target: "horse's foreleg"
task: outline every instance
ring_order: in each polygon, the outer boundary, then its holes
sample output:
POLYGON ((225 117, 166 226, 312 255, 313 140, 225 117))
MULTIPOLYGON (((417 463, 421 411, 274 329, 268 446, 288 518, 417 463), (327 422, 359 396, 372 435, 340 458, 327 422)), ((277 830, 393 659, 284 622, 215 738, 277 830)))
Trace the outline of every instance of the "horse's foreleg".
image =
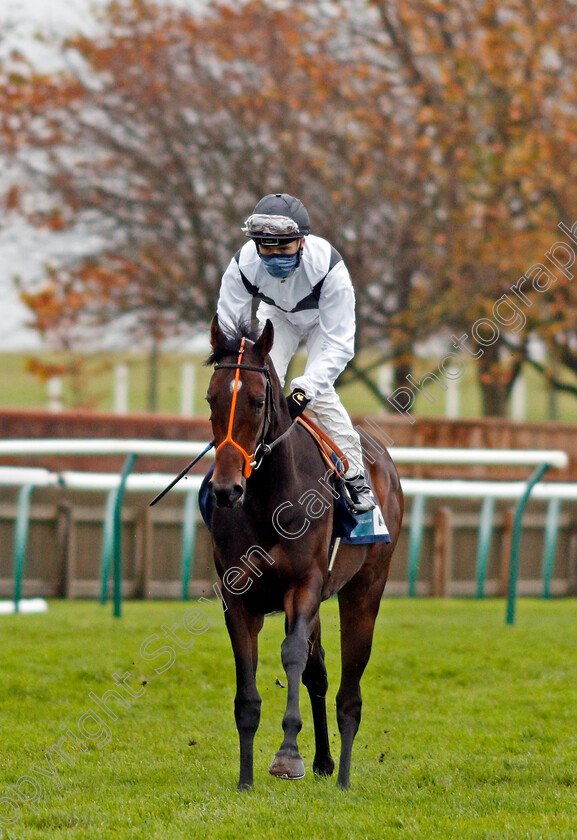
POLYGON ((310 639, 310 649, 307 664, 303 673, 302 680, 308 691, 312 708, 316 747, 313 765, 313 771, 319 775, 328 776, 332 775, 334 768, 334 761, 331 755, 328 736, 326 706, 326 696, 328 684, 324 652, 321 642, 320 617, 317 616, 316 624, 310 639))
POLYGON ((260 721, 261 699, 256 686, 256 672, 258 657, 258 634, 263 624, 263 617, 248 615, 241 604, 229 607, 225 615, 235 658, 236 674, 235 719, 239 735, 240 753, 240 770, 238 790, 247 790, 253 786, 253 751, 254 737, 260 721))
POLYGON ((305 772, 303 760, 299 753, 297 742, 297 737, 302 727, 302 721, 299 704, 300 685, 301 677, 306 666, 308 655, 308 623, 306 618, 301 615, 294 621, 281 647, 281 659, 287 678, 287 704, 282 723, 284 734, 284 739, 269 769, 270 773, 281 778, 292 779, 302 778, 305 772))
POLYGON ((304 764, 298 750, 297 737, 302 725, 299 703, 299 698, 301 678, 306 667, 309 654, 308 639, 318 619, 322 581, 320 574, 313 573, 285 594, 284 604, 287 633, 281 648, 281 656, 288 683, 286 708, 282 723, 284 734, 284 739, 269 769, 272 774, 283 778, 296 779, 304 776, 304 764))

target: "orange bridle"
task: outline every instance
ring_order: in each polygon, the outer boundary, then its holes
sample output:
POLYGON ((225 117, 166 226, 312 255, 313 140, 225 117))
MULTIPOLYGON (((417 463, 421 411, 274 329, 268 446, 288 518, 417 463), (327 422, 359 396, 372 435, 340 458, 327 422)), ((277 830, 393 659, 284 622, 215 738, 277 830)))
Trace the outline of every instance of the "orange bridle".
MULTIPOLYGON (((241 369, 254 370, 265 374, 267 378, 267 399, 270 382, 267 368, 254 367, 249 365, 242 365, 242 360, 245 348, 245 338, 242 338, 239 351, 239 355, 236 364, 225 364, 219 365, 214 369, 225 368, 235 368, 236 370, 233 385, 232 399, 227 434, 226 438, 216 447, 215 456, 222 447, 228 443, 235 447, 242 455, 244 462, 243 474, 246 479, 251 475, 255 461, 256 451, 251 455, 239 444, 233 439, 232 435, 236 409, 241 369)), ((263 437, 265 430, 263 426, 263 437)))

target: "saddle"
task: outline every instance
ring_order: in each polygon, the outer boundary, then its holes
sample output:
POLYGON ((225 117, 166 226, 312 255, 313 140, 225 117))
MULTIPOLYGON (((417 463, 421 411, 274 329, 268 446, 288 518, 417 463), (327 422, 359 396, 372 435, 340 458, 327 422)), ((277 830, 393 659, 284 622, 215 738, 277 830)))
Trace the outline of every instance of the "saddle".
POLYGON ((348 468, 348 462, 346 457, 330 437, 306 414, 298 416, 298 421, 311 435, 317 444, 322 457, 333 473, 332 480, 339 495, 336 503, 330 554, 329 575, 332 574, 332 569, 340 543, 351 545, 368 544, 380 542, 390 543, 390 535, 378 503, 372 511, 360 514, 352 513, 342 493, 343 477, 348 468))
POLYGON ((340 478, 342 477, 349 467, 347 458, 326 432, 322 429, 307 415, 303 414, 298 417, 297 421, 306 429, 316 442, 319 449, 320 453, 328 467, 340 478))

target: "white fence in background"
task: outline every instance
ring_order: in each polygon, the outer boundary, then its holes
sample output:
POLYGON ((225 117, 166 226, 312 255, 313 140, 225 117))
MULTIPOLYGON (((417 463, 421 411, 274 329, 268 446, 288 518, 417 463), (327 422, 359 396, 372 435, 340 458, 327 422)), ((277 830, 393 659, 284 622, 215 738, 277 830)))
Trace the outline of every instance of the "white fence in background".
MULTIPOLYGON (((130 407, 130 369, 126 363, 119 363, 114 367, 113 382, 113 412, 118 415, 125 415, 129 413, 130 407)), ((180 417, 194 417, 196 406, 195 396, 196 386, 196 365, 192 362, 188 361, 183 363, 181 370, 180 391, 180 417)), ((61 412, 64 406, 63 399, 63 378, 55 375, 47 380, 46 390, 47 406, 48 410, 55 413, 61 412)))
MULTIPOLYGON (((180 378, 180 401, 179 412, 181 417, 194 417, 196 408, 195 397, 197 379, 195 362, 187 361, 182 364, 180 378)), ((113 381, 113 412, 119 415, 126 415, 130 409, 130 370, 128 364, 120 363, 115 367, 113 381)), ((446 392, 438 396, 443 402, 445 418, 455 419, 461 416, 461 401, 462 383, 456 379, 448 379, 446 392)), ((521 375, 516 382, 512 390, 509 408, 510 417, 515 420, 523 420, 527 418, 527 408, 528 400, 526 380, 521 375)), ((63 411, 63 386, 61 377, 51 377, 47 383, 47 408, 53 412, 63 411)), ((377 374, 377 384, 381 393, 387 395, 393 393, 393 369, 391 365, 382 365, 377 374)))

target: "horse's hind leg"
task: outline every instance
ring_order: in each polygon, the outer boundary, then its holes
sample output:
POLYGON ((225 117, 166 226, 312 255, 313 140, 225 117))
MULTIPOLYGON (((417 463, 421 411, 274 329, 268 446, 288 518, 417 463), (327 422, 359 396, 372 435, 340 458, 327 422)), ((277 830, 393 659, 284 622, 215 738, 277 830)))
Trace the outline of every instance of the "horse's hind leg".
POLYGON ((325 654, 321 644, 321 638, 320 617, 318 617, 309 642, 310 648, 306 667, 303 673, 302 680, 308 691, 312 708, 316 747, 313 765, 313 772, 323 776, 331 776, 334 769, 334 761, 331 755, 328 736, 326 708, 326 695, 328 687, 327 673, 325 663, 325 654))
POLYGON ((351 581, 338 594, 340 618, 342 673, 340 686, 336 698, 338 727, 341 737, 341 751, 337 785, 344 789, 349 788, 349 780, 353 742, 360 724, 362 703, 360 685, 360 681, 370 656, 375 622, 384 588, 384 581, 374 579, 372 574, 364 566, 351 581))

